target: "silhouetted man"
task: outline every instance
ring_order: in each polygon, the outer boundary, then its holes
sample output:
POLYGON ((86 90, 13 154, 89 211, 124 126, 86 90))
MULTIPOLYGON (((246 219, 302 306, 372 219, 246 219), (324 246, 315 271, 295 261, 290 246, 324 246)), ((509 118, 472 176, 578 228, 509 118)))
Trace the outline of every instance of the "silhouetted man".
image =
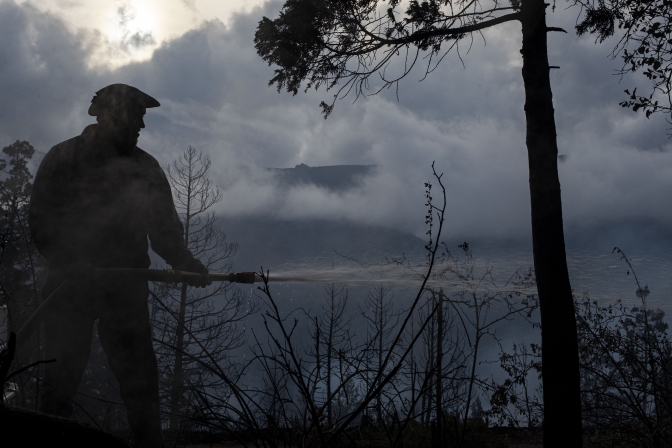
POLYGON ((197 287, 209 284, 206 267, 193 257, 184 242, 184 230, 174 206, 170 186, 162 169, 154 158, 136 146, 146 109, 160 106, 159 102, 136 88, 115 83, 97 92, 88 111, 89 115, 97 117, 98 124, 87 126, 81 135, 54 146, 42 161, 34 182, 29 214, 30 230, 37 248, 49 264, 49 274, 42 292, 45 298, 66 280, 70 280, 69 296, 45 321, 46 357, 57 361, 46 366, 44 390, 41 407, 42 412, 68 417, 72 415, 74 397, 88 361, 94 321, 99 318, 98 334, 112 371, 119 382, 121 396, 126 406, 135 444, 140 447, 163 447, 159 402, 157 365, 152 343, 148 309, 148 282, 121 276, 114 278, 93 276, 93 268, 115 267, 146 268, 150 266, 148 238, 154 251, 176 269, 202 273, 203 277, 195 282, 197 287))

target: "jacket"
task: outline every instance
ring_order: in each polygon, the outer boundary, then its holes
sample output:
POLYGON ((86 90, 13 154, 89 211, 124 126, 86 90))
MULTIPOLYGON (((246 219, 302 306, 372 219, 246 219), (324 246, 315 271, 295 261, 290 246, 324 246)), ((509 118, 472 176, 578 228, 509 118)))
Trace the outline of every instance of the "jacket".
POLYGON ((44 158, 35 177, 29 210, 29 227, 35 245, 52 269, 80 262, 89 262, 98 267, 128 267, 145 268, 150 266, 148 237, 154 251, 173 267, 178 266, 193 258, 184 241, 184 229, 174 206, 171 189, 165 174, 156 159, 136 146, 128 155, 123 155, 109 142, 96 133, 97 125, 90 125, 78 136, 54 146, 44 158))

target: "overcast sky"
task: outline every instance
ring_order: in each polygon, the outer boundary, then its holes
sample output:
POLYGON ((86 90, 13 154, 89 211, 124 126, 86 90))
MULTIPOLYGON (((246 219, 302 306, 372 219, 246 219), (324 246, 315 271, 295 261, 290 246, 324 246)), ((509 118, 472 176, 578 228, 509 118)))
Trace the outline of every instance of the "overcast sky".
MULTIPOLYGON (((452 54, 421 83, 422 69, 414 72, 400 84, 398 101, 392 91, 374 97, 342 100, 326 122, 320 115, 319 102, 330 98, 331 93, 321 91, 293 96, 266 86, 273 70, 259 59, 252 44, 256 25, 263 16, 275 17, 282 3, 181 0, 116 1, 112 0, 49 0, 18 2, 7 0, 0 2, 0 145, 28 139, 42 154, 58 142, 75 136, 94 119, 86 114, 93 92, 111 83, 129 83, 157 98, 163 106, 148 111, 139 146, 154 155, 164 166, 191 145, 213 158, 213 178, 225 192, 219 211, 226 216, 265 215, 289 219, 318 217, 384 225, 424 235, 423 183, 431 177, 431 161, 444 176, 449 202, 448 235, 521 237, 530 234, 528 175, 525 143, 519 24, 509 23, 484 33, 488 45, 478 38, 468 54, 462 49, 464 65, 452 54), (382 168, 360 188, 340 195, 315 188, 276 189, 262 167, 292 167, 300 163, 315 166, 342 164, 378 164, 382 168)), ((626 222, 646 222, 667 229, 672 223, 672 157, 664 117, 645 118, 619 106, 625 88, 647 85, 641 75, 621 80, 614 73, 621 63, 608 57, 614 42, 596 45, 591 37, 578 38, 572 30, 577 12, 559 1, 557 10, 547 18, 550 26, 563 26, 569 33, 550 33, 550 63, 562 67, 551 72, 560 150, 566 157, 560 166, 566 227, 611 226, 626 222)))

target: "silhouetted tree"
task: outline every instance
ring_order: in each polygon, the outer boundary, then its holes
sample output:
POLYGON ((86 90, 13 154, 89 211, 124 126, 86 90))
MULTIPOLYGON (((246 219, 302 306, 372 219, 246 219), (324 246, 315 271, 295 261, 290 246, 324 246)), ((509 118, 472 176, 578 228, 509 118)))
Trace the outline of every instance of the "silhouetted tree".
MULTIPOLYGON (((244 332, 235 324, 251 312, 241 294, 229 284, 218 282, 207 288, 189 288, 185 282, 180 285, 154 284, 152 317, 159 364, 161 371, 161 387, 164 400, 169 409, 169 429, 177 432, 181 420, 188 419, 190 412, 201 405, 194 391, 227 386, 198 362, 218 363, 220 369, 236 370, 235 365, 228 356, 230 350, 237 348, 244 342, 244 332)), ((211 163, 209 158, 189 147, 182 156, 167 168, 167 177, 172 188, 176 208, 184 226, 184 240, 190 251, 212 272, 230 271, 231 259, 238 247, 226 241, 226 236, 217 225, 217 217, 210 209, 221 200, 221 193, 208 177, 211 163)))
MULTIPOLYGON (((422 396, 421 409, 421 421, 425 426, 429 426, 431 419, 434 388, 430 387, 432 383, 431 379, 435 376, 434 367, 435 366, 434 357, 436 353, 437 333, 436 318, 431 318, 427 327, 423 335, 424 357, 423 363, 424 367, 421 374, 424 379, 421 389, 422 396)), ((434 309, 434 305, 431 301, 426 306, 428 310, 420 310, 420 315, 421 319, 425 318, 423 311, 428 315, 434 309)))
POLYGON ((582 391, 585 414, 584 418, 588 425, 601 431, 605 431, 626 441, 629 446, 655 447, 672 446, 672 432, 669 425, 672 412, 672 342, 667 332, 668 324, 664 322, 664 311, 638 307, 627 307, 620 303, 602 306, 585 295, 577 304, 580 342, 580 357, 582 372, 582 391))
MULTIPOLYGON (((373 390, 376 385, 374 378, 378 375, 387 373, 391 367, 385 365, 384 361, 387 353, 395 347, 391 346, 393 339, 395 328, 398 322, 399 313, 394 310, 392 288, 380 285, 370 288, 361 311, 362 315, 367 321, 367 335, 364 344, 364 357, 366 365, 362 379, 368 390, 373 390)), ((374 409, 377 425, 381 427, 385 424, 385 416, 383 409, 385 404, 384 395, 385 389, 379 389, 375 396, 374 409)), ((394 354, 391 360, 394 364, 396 360, 394 354)))
POLYGON ((601 306, 595 301, 591 301, 587 294, 577 301, 577 317, 580 341, 580 358, 582 373, 582 391, 586 422, 599 430, 606 430, 627 442, 629 446, 656 447, 672 446, 672 432, 669 427, 672 414, 672 342, 667 332, 669 326, 664 320, 665 313, 658 309, 647 309, 647 298, 650 292, 647 286, 642 287, 632 266, 620 249, 614 248, 626 262, 637 286, 636 295, 641 302, 641 306, 627 307, 620 303, 601 306))
POLYGON ((578 34, 596 34, 596 40, 602 42, 617 33, 619 39, 612 52, 612 57, 622 56, 623 65, 619 71, 620 74, 641 72, 650 82, 651 90, 643 95, 637 94, 636 89, 625 91, 629 98, 621 102, 621 106, 629 108, 636 112, 640 110, 644 111, 647 118, 652 114, 658 112, 672 114, 672 38, 672 4, 666 0, 574 0, 587 10, 584 17, 576 26, 578 34))
POLYGON ((420 319, 424 320, 426 316, 433 315, 423 334, 423 356, 421 356, 424 368, 421 374, 423 378, 421 421, 428 427, 432 426, 432 446, 442 446, 445 442, 445 428, 447 415, 456 413, 465 394, 465 377, 464 370, 467 366, 469 361, 463 335, 456 326, 455 317, 448 303, 448 299, 443 290, 432 291, 424 308, 420 310, 420 319))
POLYGON ((499 285, 493 277, 491 265, 478 270, 467 242, 459 246, 464 253, 464 258, 453 257, 448 251, 444 263, 436 267, 436 278, 464 285, 456 291, 449 293, 443 290, 433 291, 437 310, 437 334, 444 334, 436 339, 435 372, 436 380, 441 382, 441 387, 435 386, 437 409, 436 431, 435 438, 440 444, 450 440, 460 446, 468 444, 468 428, 470 413, 480 391, 487 393, 491 392, 491 385, 480 376, 478 370, 481 363, 487 361, 483 355, 483 347, 486 341, 499 342, 498 329, 513 321, 530 321, 538 305, 536 295, 530 293, 529 289, 533 284, 533 274, 529 271, 522 274, 518 271, 503 285, 499 285), (441 319, 438 309, 443 310, 441 319))
POLYGON ((258 26, 255 37, 256 50, 263 60, 278 67, 269 84, 296 94, 301 87, 335 89, 336 93, 330 103, 322 102, 324 116, 331 114, 336 100, 354 89, 356 96, 364 93, 372 76, 383 81, 382 89, 396 85, 426 53, 426 74, 433 70, 447 52, 458 47, 461 41, 487 28, 511 21, 519 21, 522 26, 523 79, 525 88, 526 139, 528 151, 534 261, 541 308, 545 407, 544 446, 549 447, 582 446, 578 350, 574 309, 565 252, 560 187, 557 166, 558 153, 547 49, 547 32, 563 30, 546 26, 545 0, 511 0, 509 6, 494 0, 486 6, 480 1, 446 0, 410 1, 404 15, 399 12, 401 0, 287 0, 276 20, 263 17, 258 26), (398 76, 390 76, 386 70, 397 55, 404 59, 403 68, 398 76))
POLYGON ((38 273, 44 269, 44 264, 32 242, 27 223, 28 206, 32 189, 32 175, 27 166, 36 150, 26 141, 17 141, 1 150, 4 156, 0 161, 0 169, 6 174, 0 182, 0 208, 4 214, 0 218, 2 229, 2 241, 0 241, 0 286, 3 300, 9 307, 10 317, 10 328, 21 325, 26 316, 36 308, 38 299, 38 273), (11 321, 15 316, 18 320, 14 322, 11 321))
MULTIPOLYGON (((1 149, 4 156, 0 160, 0 169, 4 175, 0 181, 0 230, 0 303, 6 305, 9 329, 16 332, 39 305, 39 286, 45 267, 44 261, 40 256, 32 241, 29 230, 27 217, 32 185, 33 176, 28 167, 29 162, 35 153, 33 146, 28 141, 18 141, 1 149)), ((18 378, 20 404, 25 407, 38 407, 41 376, 37 368, 18 378)), ((38 330, 36 337, 17 354, 16 366, 21 367, 32 363, 41 358, 40 335, 38 330)))
POLYGON ((501 351, 499 360, 501 368, 506 372, 507 378, 502 382, 498 384, 493 381, 492 386, 492 393, 490 397, 490 409, 486 414, 494 417, 499 425, 515 426, 520 427, 522 423, 529 428, 541 426, 543 419, 543 408, 541 386, 541 348, 536 344, 514 343, 511 352, 501 351), (536 374, 539 384, 534 388, 534 380, 530 378, 531 374, 536 374))
MULTIPOLYGON (((409 356, 432 317, 431 312, 408 339, 408 329, 426 291, 427 282, 432 274, 445 217, 446 205, 445 189, 440 176, 433 168, 433 174, 442 194, 440 206, 433 203, 428 182, 426 193, 430 241, 427 246, 428 261, 418 276, 420 285, 410 307, 399 317, 397 326, 391 331, 389 289, 385 287, 370 290, 366 312, 370 330, 364 343, 347 351, 339 352, 339 384, 335 386, 332 395, 339 398, 339 408, 348 412, 333 415, 334 423, 327 431, 323 425, 326 404, 316 402, 317 385, 323 380, 314 357, 322 343, 316 344, 319 332, 314 331, 312 354, 300 345, 298 310, 281 311, 270 290, 267 273, 259 272, 263 280, 259 295, 265 309, 262 315, 265 334, 259 334, 252 328, 255 344, 252 348, 254 365, 260 366, 266 378, 277 378, 263 389, 233 387, 235 401, 220 418, 230 426, 252 431, 261 443, 276 447, 276 442, 261 429, 271 408, 259 404, 260 400, 255 398, 279 391, 273 403, 282 405, 284 422, 292 433, 292 442, 304 446, 329 446, 342 440, 344 431, 361 416, 362 427, 368 422, 367 409, 380 409, 382 414, 386 411, 398 429, 399 419, 393 401, 399 397, 395 385, 409 356), (284 384, 291 384, 292 390, 286 390, 284 384), (389 409, 381 409, 385 404, 390 404, 389 409), (437 226, 432 228, 435 217, 437 226)), ((389 438, 392 434, 383 426, 389 438)))
MULTIPOLYGON (((331 283, 324 286, 324 300, 321 313, 313 318, 314 327, 312 336, 314 349, 310 354, 316 359, 318 381, 322 380, 326 389, 325 393, 326 421, 330 427, 334 421, 334 405, 342 394, 334 394, 334 382, 335 378, 339 384, 346 380, 349 367, 344 358, 350 356, 353 348, 350 331, 351 316, 346 313, 348 298, 348 290, 346 286, 331 283)), ((344 393, 346 389, 341 389, 344 393)))

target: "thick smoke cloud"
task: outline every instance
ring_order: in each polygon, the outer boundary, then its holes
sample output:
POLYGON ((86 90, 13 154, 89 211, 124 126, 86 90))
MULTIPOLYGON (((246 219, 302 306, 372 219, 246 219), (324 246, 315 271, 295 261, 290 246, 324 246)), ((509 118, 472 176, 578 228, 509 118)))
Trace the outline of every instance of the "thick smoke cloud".
MULTIPOLYGON (((460 48, 463 61, 454 53, 423 80, 423 65, 400 83, 397 96, 394 88, 352 103, 352 98, 340 101, 327 121, 321 117, 318 104, 333 92, 313 91, 295 96, 266 87, 273 71, 257 57, 252 43, 256 25, 263 15, 275 17, 282 3, 275 2, 234 17, 229 26, 213 20, 158 46, 151 59, 112 70, 90 64, 108 43, 96 31, 69 29, 57 18, 29 6, 6 1, 0 4, 1 47, 0 138, 2 145, 18 139, 31 141, 43 154, 49 147, 80 132, 93 119, 85 114, 94 91, 114 82, 129 83, 155 96, 163 105, 148 112, 139 144, 166 165, 191 145, 211 156, 215 178, 225 195, 218 211, 227 217, 262 216, 284 219, 341 219, 396 228, 424 235, 424 182, 430 179, 433 160, 448 190, 448 234, 456 238, 530 236, 529 203, 520 49, 520 26, 513 23, 484 33, 487 45, 478 37, 460 48), (312 166, 372 163, 381 167, 359 187, 342 193, 307 185, 281 188, 264 167, 290 167, 302 163, 312 166)), ((610 43, 595 45, 590 37, 580 39, 572 33, 576 11, 559 9, 549 16, 549 25, 567 28, 568 34, 553 33, 550 37, 550 63, 562 67, 552 72, 561 159, 560 170, 567 229, 644 220, 670 227, 672 214, 664 199, 672 195, 672 158, 663 118, 648 119, 619 107, 623 90, 637 85, 639 78, 613 76, 620 63, 609 59, 610 43)), ((435 181, 434 199, 439 197, 435 181)))

